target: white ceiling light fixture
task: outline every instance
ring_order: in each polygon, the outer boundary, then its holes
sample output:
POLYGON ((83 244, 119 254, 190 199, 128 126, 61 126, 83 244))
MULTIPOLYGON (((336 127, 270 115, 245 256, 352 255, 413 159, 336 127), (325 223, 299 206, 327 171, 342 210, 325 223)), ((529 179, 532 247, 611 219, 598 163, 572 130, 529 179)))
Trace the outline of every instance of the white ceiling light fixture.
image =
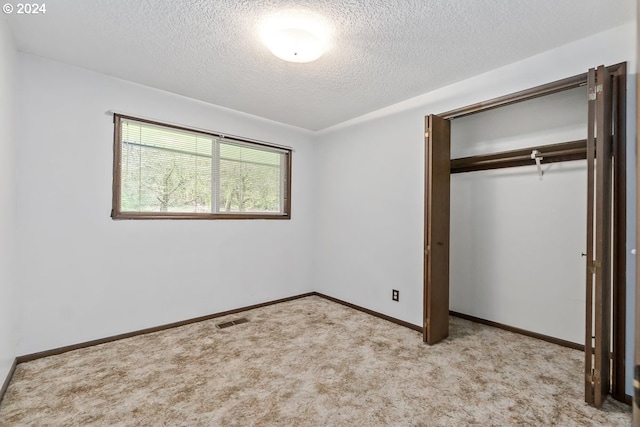
POLYGON ((329 47, 329 28, 322 17, 308 11, 288 10, 272 15, 264 20, 261 27, 261 36, 264 43, 276 57, 290 62, 305 63, 317 60, 329 47))
POLYGON ((275 56, 286 61, 303 63, 315 61, 324 53, 324 48, 320 39, 312 33, 303 29, 293 28, 280 30, 270 35, 266 41, 267 46, 275 56))

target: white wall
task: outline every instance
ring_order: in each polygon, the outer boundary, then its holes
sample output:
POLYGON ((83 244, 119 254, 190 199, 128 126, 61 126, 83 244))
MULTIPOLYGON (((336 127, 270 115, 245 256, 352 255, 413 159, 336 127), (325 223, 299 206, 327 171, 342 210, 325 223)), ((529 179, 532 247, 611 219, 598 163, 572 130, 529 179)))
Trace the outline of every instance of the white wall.
POLYGON ((4 381, 16 355, 14 336, 15 325, 14 300, 15 279, 14 264, 16 213, 15 174, 15 122, 16 94, 15 89, 17 60, 16 51, 11 34, 5 22, 0 17, 0 201, 0 267, 0 387, 4 381))
POLYGON ((18 266, 19 270, 17 352, 21 355, 295 295, 313 290, 311 276, 311 244, 313 149, 311 133, 226 109, 25 54, 19 54, 18 161, 18 266), (110 218, 112 174, 113 124, 107 110, 112 110, 265 141, 293 147, 292 220, 140 221, 114 221, 110 218))
MULTIPOLYGON (((629 24, 498 69, 361 117, 321 132, 318 138, 316 174, 320 177, 316 185, 316 287, 319 291, 418 325, 422 325, 422 308, 424 152, 424 115, 435 114, 585 72, 588 68, 601 64, 609 65, 629 60, 630 70, 635 70, 635 24, 629 24), (400 302, 391 302, 391 288, 400 289, 400 302)), ((629 91, 629 152, 633 153, 634 93, 629 91)), ((628 285, 628 301, 633 301, 633 288, 628 285)), ((633 331, 629 328, 627 345, 631 347, 633 331)), ((631 392, 631 372, 629 368, 627 389, 631 392)), ((629 235, 633 236, 635 228, 629 227, 629 235)), ((630 196, 636 189, 629 187, 630 196)))

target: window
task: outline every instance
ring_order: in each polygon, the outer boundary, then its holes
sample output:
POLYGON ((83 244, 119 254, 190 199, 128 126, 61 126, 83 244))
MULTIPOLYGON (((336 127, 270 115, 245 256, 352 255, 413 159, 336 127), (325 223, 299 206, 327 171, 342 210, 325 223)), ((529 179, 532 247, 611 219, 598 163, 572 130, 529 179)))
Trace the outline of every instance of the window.
POLYGON ((173 126, 116 114, 114 118, 115 127, 112 219, 230 219, 261 218, 290 219, 290 178, 291 150, 256 142, 173 126))

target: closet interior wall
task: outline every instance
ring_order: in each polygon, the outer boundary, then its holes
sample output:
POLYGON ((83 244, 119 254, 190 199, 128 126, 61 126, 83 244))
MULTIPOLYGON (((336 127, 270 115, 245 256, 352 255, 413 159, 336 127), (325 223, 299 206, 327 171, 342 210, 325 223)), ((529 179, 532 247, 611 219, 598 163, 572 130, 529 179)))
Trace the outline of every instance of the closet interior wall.
POLYGON ((496 169, 456 173, 456 160, 452 161, 451 192, 451 230, 450 307, 453 311, 579 344, 583 342, 585 311, 585 275, 584 262, 586 218, 586 160, 579 160, 551 163, 544 160, 544 147, 575 140, 569 151, 576 159, 584 158, 587 123, 587 87, 578 87, 550 95, 451 120, 451 158, 456 159, 506 151, 519 150, 511 156, 500 155, 494 165, 496 169), (541 180, 534 160, 530 159, 531 147, 541 148, 543 176, 541 180), (505 159, 521 166, 506 168, 498 162, 505 159))

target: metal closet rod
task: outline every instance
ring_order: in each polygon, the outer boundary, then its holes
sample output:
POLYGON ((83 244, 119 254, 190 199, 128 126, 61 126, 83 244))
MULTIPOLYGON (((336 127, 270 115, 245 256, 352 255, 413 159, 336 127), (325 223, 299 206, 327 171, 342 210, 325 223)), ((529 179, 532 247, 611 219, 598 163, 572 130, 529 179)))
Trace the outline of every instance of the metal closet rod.
POLYGON ((520 149, 488 154, 454 159, 450 162, 450 174, 513 167, 536 165, 530 154, 535 150, 543 157, 543 164, 586 159, 587 155, 587 141, 584 139, 554 144, 520 149))

